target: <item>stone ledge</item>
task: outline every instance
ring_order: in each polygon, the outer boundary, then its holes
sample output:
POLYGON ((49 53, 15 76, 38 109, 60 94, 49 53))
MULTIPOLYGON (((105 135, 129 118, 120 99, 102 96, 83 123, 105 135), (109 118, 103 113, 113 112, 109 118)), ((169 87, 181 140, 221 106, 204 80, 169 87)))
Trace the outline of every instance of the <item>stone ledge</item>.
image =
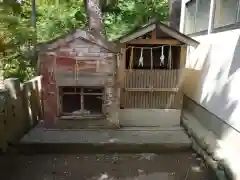
POLYGON ((47 130, 40 128, 34 128, 27 134, 23 137, 18 147, 24 151, 41 152, 46 152, 50 153, 57 152, 66 152, 70 153, 75 152, 91 152, 89 151, 98 152, 147 152, 145 151, 157 153, 168 152, 191 151, 191 142, 185 132, 180 127, 177 129, 166 129, 162 130, 145 128, 137 129, 136 128, 124 130, 124 128, 120 130, 107 129, 83 130, 85 129, 77 130, 47 130))
POLYGON ((189 144, 177 143, 144 143, 140 144, 140 143, 136 144, 130 143, 78 143, 48 143, 33 142, 29 143, 20 143, 15 146, 19 153, 27 153, 25 154, 34 153, 32 154, 45 153, 49 154, 56 153, 65 154, 65 153, 69 154, 70 153, 89 153, 87 154, 96 153, 150 153, 156 153, 160 154, 165 153, 169 153, 190 152, 191 150, 189 144))
POLYGON ((219 179, 220 180, 234 180, 236 179, 233 172, 232 171, 224 160, 224 159, 219 156, 216 152, 220 145, 217 143, 220 141, 214 133, 209 130, 205 128, 198 122, 199 120, 190 114, 190 113, 186 111, 182 113, 182 126, 184 127, 192 142, 192 147, 198 154, 202 156, 208 166, 213 169, 219 179))

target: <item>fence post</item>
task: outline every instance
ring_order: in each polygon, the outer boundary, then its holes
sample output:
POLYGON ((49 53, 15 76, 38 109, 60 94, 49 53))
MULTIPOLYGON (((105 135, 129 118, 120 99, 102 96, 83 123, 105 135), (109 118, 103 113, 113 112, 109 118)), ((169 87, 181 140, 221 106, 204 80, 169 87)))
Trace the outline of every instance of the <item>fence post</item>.
POLYGON ((30 81, 29 82, 31 94, 30 99, 32 109, 33 121, 33 125, 36 125, 37 124, 39 119, 37 118, 39 118, 38 115, 38 111, 37 96, 36 91, 35 81, 32 80, 30 81))
POLYGON ((23 104, 22 99, 23 101, 20 82, 18 78, 9 78, 3 81, 6 88, 8 91, 9 96, 9 100, 7 110, 8 108, 7 120, 6 125, 8 133, 8 142, 13 143, 21 138, 24 132, 21 132, 25 130, 24 125, 24 113, 23 104))
POLYGON ((41 99, 42 101, 41 97, 41 89, 40 85, 41 81, 41 77, 39 77, 39 79, 35 81, 36 93, 37 99, 38 113, 39 119, 42 120, 43 118, 43 116, 42 104, 41 99))

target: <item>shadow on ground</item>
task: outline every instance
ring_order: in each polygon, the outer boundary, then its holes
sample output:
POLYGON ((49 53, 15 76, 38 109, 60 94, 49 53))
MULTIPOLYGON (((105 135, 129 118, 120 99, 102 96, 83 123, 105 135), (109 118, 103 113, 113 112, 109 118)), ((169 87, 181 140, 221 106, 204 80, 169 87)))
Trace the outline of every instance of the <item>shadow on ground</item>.
POLYGON ((190 180, 211 179, 209 170, 204 165, 200 159, 196 158, 196 154, 192 153, 173 153, 169 154, 158 155, 154 154, 88 154, 54 155, 39 155, 31 156, 15 155, 0 157, 0 179, 17 180, 81 180, 85 179, 90 180, 113 180, 117 179, 124 180, 136 179, 141 180, 149 180, 153 179, 160 180, 177 180, 186 179, 190 180))

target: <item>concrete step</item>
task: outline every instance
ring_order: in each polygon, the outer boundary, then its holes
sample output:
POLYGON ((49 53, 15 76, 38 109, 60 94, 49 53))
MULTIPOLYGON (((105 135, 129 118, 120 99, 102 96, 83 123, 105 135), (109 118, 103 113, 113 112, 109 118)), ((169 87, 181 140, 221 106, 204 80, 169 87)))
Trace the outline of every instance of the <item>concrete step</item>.
POLYGON ((20 143, 14 147, 15 149, 14 151, 18 153, 25 154, 31 154, 48 153, 48 154, 57 153, 62 154, 67 153, 65 154, 72 153, 158 153, 165 153, 184 152, 188 152, 192 150, 190 145, 188 144, 170 144, 164 143, 166 144, 148 143, 141 144, 123 143, 107 143, 103 144, 99 143, 98 144, 90 143, 20 143))
MULTIPOLYGON (((79 120, 73 119, 61 119, 57 121, 56 122, 53 126, 47 127, 48 130, 53 130, 60 129, 58 130, 64 129, 62 130, 67 129, 71 130, 76 129, 113 129, 118 127, 114 124, 109 122, 108 120, 104 119, 83 119, 79 120)), ((41 126, 42 125, 37 126, 40 128, 41 126)))
POLYGON ((69 130, 45 130, 40 128, 36 128, 30 131, 29 134, 25 135, 17 147, 20 153, 25 153, 72 153, 101 153, 114 152, 122 153, 120 152, 129 153, 139 153, 143 152, 152 153, 175 152, 184 151, 189 151, 191 148, 191 143, 188 137, 185 133, 181 128, 163 129, 164 128, 154 129, 146 129, 140 128, 113 130, 108 129, 88 130, 81 129, 69 130))

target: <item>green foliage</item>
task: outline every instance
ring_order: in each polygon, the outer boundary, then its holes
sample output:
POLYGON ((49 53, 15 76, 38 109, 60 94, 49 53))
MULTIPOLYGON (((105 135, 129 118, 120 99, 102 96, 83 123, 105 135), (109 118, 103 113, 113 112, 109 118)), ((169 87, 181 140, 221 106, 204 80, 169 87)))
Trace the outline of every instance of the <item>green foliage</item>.
POLYGON ((118 2, 110 8, 107 8, 107 10, 104 14, 104 21, 107 33, 109 39, 114 39, 125 34, 130 31, 141 25, 148 23, 149 19, 156 18, 162 21, 166 21, 168 16, 168 1, 164 0, 134 0, 136 1, 130 0, 118 0, 118 2))
POLYGON ((37 7, 38 14, 37 25, 38 41, 40 42, 49 40, 64 34, 70 30, 76 28, 83 28, 86 24, 86 17, 84 5, 82 0, 59 0, 51 1, 43 0, 38 2, 37 7))
MULTIPOLYGON (((35 32, 33 28, 31 28, 31 0, 23 0, 21 4, 16 0, 2 0, 0 3, 0 66, 4 71, 4 77, 17 77, 22 80, 26 80, 33 76, 35 71, 31 63, 33 56, 33 40, 35 36, 35 32)), ((108 38, 111 40, 123 35, 141 25, 145 24, 152 18, 157 18, 162 21, 167 21, 168 11, 168 1, 164 0, 102 0, 101 3, 103 15, 103 20, 108 38)), ((85 28, 87 24, 87 19, 83 0, 37 0, 37 38, 38 42, 42 42, 50 40, 67 32, 75 28, 85 28)))
POLYGON ((14 0, 3 0, 0 4, 0 63, 0 67, 3 71, 4 77, 17 77, 22 80, 28 79, 33 75, 34 69, 30 65, 29 57, 30 59, 29 53, 32 47, 31 42, 34 34, 32 29, 30 25, 29 16, 30 18, 29 11, 29 6, 27 3, 21 4, 14 0))

